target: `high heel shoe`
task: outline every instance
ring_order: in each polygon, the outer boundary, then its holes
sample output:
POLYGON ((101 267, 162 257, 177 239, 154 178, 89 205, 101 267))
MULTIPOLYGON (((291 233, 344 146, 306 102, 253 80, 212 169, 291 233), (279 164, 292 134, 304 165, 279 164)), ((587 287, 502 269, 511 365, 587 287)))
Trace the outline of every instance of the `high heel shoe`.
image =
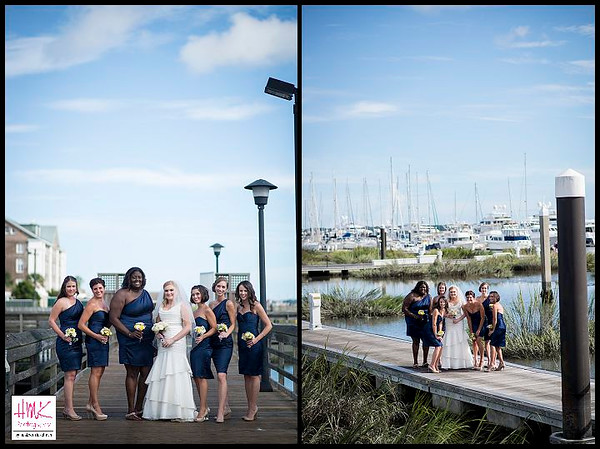
POLYGON ((64 408, 62 411, 63 418, 69 420, 74 421, 78 421, 82 419, 82 417, 78 415, 74 412, 72 412, 76 414, 72 415, 68 414, 64 408))
POLYGON ((231 412, 232 414, 231 408, 228 408, 224 413, 224 419, 229 419, 231 416, 231 412))
POLYGON ((500 371, 504 369, 505 368, 505 364, 503 363, 501 363, 496 369, 496 371, 500 371))
POLYGON ((94 418, 95 419, 100 421, 105 420, 107 419, 108 415, 104 414, 97 413, 93 406, 92 406, 89 404, 86 405, 86 410, 92 414, 94 418))
POLYGON ((210 408, 207 408, 206 411, 205 415, 201 417, 199 415, 196 417, 194 421, 197 422, 203 422, 209 420, 209 418, 210 408))
POLYGON ((243 416, 242 419, 245 421, 253 421, 257 418, 258 412, 258 407, 256 407, 256 409, 252 417, 253 418, 251 418, 247 416, 243 416))

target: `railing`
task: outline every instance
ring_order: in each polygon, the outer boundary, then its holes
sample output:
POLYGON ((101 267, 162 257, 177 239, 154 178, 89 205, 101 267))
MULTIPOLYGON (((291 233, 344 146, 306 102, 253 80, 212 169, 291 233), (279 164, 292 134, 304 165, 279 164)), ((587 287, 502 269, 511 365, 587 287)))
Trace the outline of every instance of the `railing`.
POLYGON ((268 337, 269 368, 277 372, 278 375, 276 380, 270 379, 273 384, 280 390, 291 396, 293 399, 297 399, 298 391, 298 380, 297 376, 298 370, 298 328, 296 325, 274 324, 273 328, 268 337), (292 383, 291 388, 285 385, 286 378, 292 383), (292 367, 292 373, 288 372, 285 368, 286 365, 292 367))

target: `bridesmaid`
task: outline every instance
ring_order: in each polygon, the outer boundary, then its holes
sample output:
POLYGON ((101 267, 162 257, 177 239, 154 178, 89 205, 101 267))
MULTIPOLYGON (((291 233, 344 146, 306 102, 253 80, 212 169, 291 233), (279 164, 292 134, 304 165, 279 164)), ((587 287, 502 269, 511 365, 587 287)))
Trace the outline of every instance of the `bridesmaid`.
POLYGON ((109 360, 109 335, 105 335, 101 333, 103 328, 109 329, 111 325, 109 319, 109 310, 107 305, 104 300, 105 288, 105 283, 103 279, 99 278, 93 278, 89 284, 94 296, 88 302, 79 320, 78 327, 82 332, 86 334, 85 339, 88 365, 91 369, 88 386, 89 386, 89 399, 85 409, 92 413, 96 420, 107 420, 107 415, 102 412, 98 398, 99 387, 101 379, 109 360))
POLYGON ((75 296, 79 294, 76 277, 66 276, 63 282, 57 300, 50 311, 49 324, 57 335, 56 344, 56 351, 64 377, 64 401, 65 407, 62 413, 64 418, 75 421, 83 419, 75 413, 73 400, 74 385, 77 372, 81 367, 83 353, 82 348, 82 334, 77 325, 84 308, 82 304, 75 296), (60 326, 56 323, 57 317, 60 321, 60 326), (69 335, 72 331, 73 337, 69 335))
POLYGON ((233 303, 227 299, 226 293, 228 286, 226 277, 219 277, 213 282, 212 289, 216 296, 216 300, 211 304, 211 308, 215 316, 217 325, 224 324, 228 327, 226 331, 217 331, 218 335, 212 335, 210 339, 210 343, 213 350, 212 357, 217 373, 218 387, 218 396, 219 404, 217 414, 215 418, 216 422, 223 423, 225 418, 230 416, 231 410, 229 406, 227 380, 227 371, 233 352, 233 340, 231 335, 235 327, 236 313, 235 307, 233 303))
POLYGON ((441 364, 441 357, 443 349, 443 335, 445 331, 445 317, 448 312, 448 307, 447 300, 444 295, 439 295, 436 304, 433 309, 431 324, 432 334, 439 344, 434 344, 435 348, 433 353, 430 367, 430 371, 438 373, 440 372, 441 364))
MULTIPOLYGON (((431 301, 428 284, 424 281, 419 281, 411 292, 404 298, 402 309, 406 320, 407 336, 410 336, 412 340, 413 368, 418 368, 418 352, 420 343, 423 338, 424 329, 428 322, 427 317, 431 301)), ((423 367, 428 367, 427 360, 429 348, 424 340, 423 342, 423 367)))
POLYGON ((210 342, 210 337, 216 333, 216 319, 214 313, 206 303, 209 299, 209 294, 207 288, 202 285, 197 285, 192 287, 191 292, 191 298, 192 308, 197 305, 197 309, 194 311, 195 327, 203 326, 206 332, 202 334, 194 332, 196 346, 191 350, 190 359, 193 376, 196 385, 200 400, 200 409, 195 420, 197 422, 207 421, 210 410, 207 406, 208 383, 208 379, 214 379, 211 367, 211 357, 213 352, 210 342))
MULTIPOLYGON (((484 309, 485 317, 485 329, 483 338, 484 342, 485 353, 487 358, 487 366, 483 365, 489 369, 491 357, 490 336, 488 331, 491 327, 493 322, 493 314, 492 305, 489 296, 488 296, 482 301, 482 305, 484 309)), ((480 285, 480 290, 483 294, 484 291, 487 296, 487 287, 488 289, 486 282, 480 285), (484 288, 484 284, 487 286, 484 288)), ((479 297, 475 299, 479 302, 479 297)))
POLYGON ((447 288, 447 286, 445 282, 441 281, 437 284, 436 288, 437 294, 434 298, 433 296, 430 307, 430 313, 432 313, 433 309, 437 304, 438 301, 441 296, 445 296, 447 288))
POLYGON ((126 377, 125 381, 128 409, 124 419, 138 421, 142 420, 144 398, 148 387, 146 380, 152 366, 155 350, 153 344, 154 336, 152 330, 152 314, 154 306, 151 296, 144 288, 146 284, 146 277, 143 271, 137 267, 131 267, 125 274, 121 288, 114 295, 111 301, 109 313, 110 320, 116 330, 119 349, 119 363, 124 365, 126 369, 126 377), (137 322, 144 323, 144 328, 140 330, 135 327, 137 322))
POLYGON ((473 350, 474 364, 473 369, 481 371, 483 366, 484 350, 482 339, 487 331, 487 325, 485 313, 483 305, 477 301, 476 302, 475 294, 472 290, 468 290, 465 294, 467 303, 463 307, 463 311, 466 312, 466 316, 468 323, 469 329, 473 336, 473 350), (476 361, 479 355, 479 362, 476 361))
POLYGON ((505 368, 502 351, 502 347, 506 346, 505 340, 506 330, 506 325, 503 316, 504 311, 503 307, 500 303, 500 294, 496 291, 491 291, 489 297, 492 304, 493 316, 492 326, 489 330, 491 351, 491 361, 489 365, 488 371, 499 371, 505 368), (497 356, 499 363, 498 367, 495 366, 497 356))
POLYGON ((235 294, 238 304, 237 312, 238 334, 239 373, 244 375, 245 386, 248 408, 242 419, 246 421, 252 421, 256 419, 258 411, 257 399, 260 388, 260 382, 263 371, 263 354, 265 350, 263 340, 273 327, 263 307, 257 300, 253 285, 248 281, 243 281, 238 284, 235 294), (258 333, 258 325, 259 319, 263 325, 262 331, 258 333))

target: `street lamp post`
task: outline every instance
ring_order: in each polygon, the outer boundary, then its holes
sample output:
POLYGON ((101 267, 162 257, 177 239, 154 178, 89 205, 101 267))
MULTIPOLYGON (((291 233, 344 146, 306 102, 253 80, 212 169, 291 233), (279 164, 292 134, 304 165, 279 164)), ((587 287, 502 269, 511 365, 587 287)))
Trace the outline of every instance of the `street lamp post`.
POLYGON ((218 258, 220 254, 222 248, 224 248, 224 246, 218 243, 216 243, 210 246, 213 248, 214 254, 216 258, 216 270, 215 274, 218 274, 219 272, 218 258))
MULTIPOLYGON (((252 190, 254 201, 258 208, 259 232, 259 259, 260 295, 260 304, 267 312, 266 289, 265 262, 264 227, 264 208, 268 201, 269 191, 278 187, 262 179, 260 179, 246 186, 245 189, 252 190)), ((268 392, 273 391, 270 381, 270 370, 268 360, 268 351, 265 344, 263 355, 263 370, 261 378, 260 387, 261 392, 268 392)))

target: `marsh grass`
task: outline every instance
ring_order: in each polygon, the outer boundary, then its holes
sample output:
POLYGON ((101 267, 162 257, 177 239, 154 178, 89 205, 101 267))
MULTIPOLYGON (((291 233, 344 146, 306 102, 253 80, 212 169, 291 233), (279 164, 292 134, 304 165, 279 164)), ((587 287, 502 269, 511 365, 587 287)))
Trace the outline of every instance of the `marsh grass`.
MULTIPOLYGON (((559 303, 556 299, 550 302, 543 302, 539 291, 534 290, 528 303, 525 303, 521 290, 517 296, 505 309, 505 318, 507 327, 506 346, 503 351, 506 357, 521 359, 559 359, 561 354, 560 341, 559 303)), ((595 299, 593 295, 588 304, 588 323, 590 338, 590 353, 594 353, 595 345, 595 299)), ((553 293, 554 298, 558 298, 556 289, 553 293)))
POLYGON ((386 380, 377 388, 373 387, 368 374, 360 366, 356 369, 346 368, 347 356, 344 352, 335 362, 328 362, 323 354, 313 358, 303 355, 302 360, 302 443, 314 444, 423 444, 526 443, 528 431, 525 427, 515 431, 492 425, 481 418, 477 419, 459 416, 432 407, 429 398, 419 391, 412 404, 401 402, 396 385, 386 380))
MULTIPOLYGON (((377 288, 366 291, 359 289, 352 289, 335 286, 330 292, 321 294, 321 315, 323 318, 334 319, 347 318, 368 317, 402 316, 402 305, 403 297, 386 295, 382 293, 381 289, 377 288)), ((308 300, 308 295, 304 294, 302 300, 302 315, 303 319, 309 319, 308 300)))

